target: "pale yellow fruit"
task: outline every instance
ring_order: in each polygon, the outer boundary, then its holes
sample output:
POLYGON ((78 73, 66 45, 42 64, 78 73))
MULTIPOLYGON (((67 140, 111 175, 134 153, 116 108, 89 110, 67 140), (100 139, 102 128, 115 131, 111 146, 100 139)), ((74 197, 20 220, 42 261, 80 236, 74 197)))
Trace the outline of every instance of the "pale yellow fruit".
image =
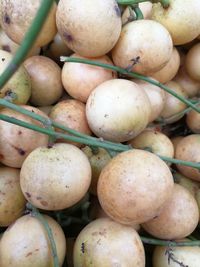
POLYGON ((158 71, 165 66, 170 59, 172 54, 173 46, 171 37, 168 31, 160 24, 154 21, 150 20, 139 20, 128 23, 124 26, 121 33, 120 37, 117 43, 112 51, 112 56, 114 64, 123 68, 127 68, 130 70, 135 71, 141 74, 147 74, 158 71))
MULTIPOLYGON (((48 136, 44 134, 22 127, 17 125, 0 120, 0 161, 7 166, 17 168, 21 168, 22 164, 25 159, 29 154, 31 152, 36 148, 40 146, 47 146, 48 142, 48 136)), ((20 113, 7 108, 5 108, 0 111, 0 114, 9 116, 23 121, 34 125, 39 126, 44 128, 43 124, 27 116, 20 113)), ((34 107, 25 105, 21 107, 26 109, 42 116, 48 119, 48 117, 41 111, 34 107)))
POLYGON ((131 227, 125 226, 115 222, 107 218, 102 218, 94 221, 89 224, 81 231, 76 240, 74 247, 74 267, 78 267, 82 266, 87 267, 105 267, 116 266, 145 267, 145 259, 144 248, 140 238, 137 232, 131 227))
MULTIPOLYGON (((153 267, 176 267, 182 264, 182 266, 195 267, 199 267, 200 259, 200 249, 198 246, 174 247, 169 247, 163 246, 161 247, 157 246, 154 251, 153 256, 153 267), (169 258, 170 253, 172 257, 171 256, 170 265, 169 263, 169 258)), ((190 240, 183 240, 188 242, 190 240)))
POLYGON ((121 16, 119 7, 115 0, 109 0, 105 1, 99 0, 87 0, 83 1, 75 0, 60 0, 58 6, 56 15, 56 19, 58 31, 61 36, 69 48, 82 56, 89 57, 98 57, 106 54, 113 48, 117 41, 119 37, 121 30, 121 16))
POLYGON ((143 149, 148 148, 152 150, 152 152, 158 155, 173 158, 174 156, 174 148, 172 143, 168 137, 164 134, 158 131, 148 129, 146 130, 145 130, 132 140, 128 142, 133 146, 133 148, 143 149))
MULTIPOLYGON (((105 81, 116 78, 117 74, 113 71, 102 68, 101 67, 93 66, 85 64, 78 63, 66 62, 63 67, 62 70, 62 79, 63 85, 67 93, 77 100, 84 102, 86 102, 91 92, 99 85, 105 81)), ((112 61, 110 60, 108 56, 104 56, 100 57, 92 59, 92 60, 100 62, 107 64, 113 65, 112 61)), ((77 54, 73 54, 72 57, 77 57, 83 59, 87 59, 77 54)))
POLYGON ((174 46, 173 51, 170 59, 167 63, 162 69, 156 72, 148 74, 150 76, 162 83, 165 83, 170 81, 174 78, 177 73, 180 66, 180 56, 178 51, 174 46))
POLYGON ((101 84, 94 89, 90 95, 86 104, 86 116, 91 130, 99 137, 113 141, 120 142, 128 141, 136 136, 145 129, 149 121, 150 116, 151 112, 151 108, 149 100, 144 90, 135 83, 134 82, 122 79, 114 79, 105 82, 101 84))
POLYGON ((184 0, 184 6, 182 0, 170 0, 169 8, 163 8, 161 3, 153 4, 152 19, 159 22, 167 28, 171 35, 173 40, 174 45, 179 45, 187 43, 193 40, 199 35, 200 31, 200 15, 199 17, 200 9, 200 4, 199 0, 184 0))
POLYGON ((158 118, 163 109, 165 104, 165 100, 166 96, 165 91, 157 86, 153 85, 149 83, 138 79, 131 80, 136 83, 141 87, 143 88, 147 95, 150 101, 151 107, 151 113, 150 117, 149 122, 151 122, 158 118))
MULTIPOLYGON (((185 115, 183 114, 179 115, 179 112, 180 112, 187 108, 187 105, 178 99, 174 96, 166 92, 166 98, 164 108, 161 113, 160 116, 165 119, 166 122, 168 123, 172 123, 177 121, 185 115), (178 115, 176 115, 177 113, 178 115)), ((169 88, 174 92, 178 94, 183 97, 187 98, 187 95, 180 85, 177 82, 171 81, 165 84, 168 88, 169 88)))
POLYGON ((187 113, 186 118, 186 123, 190 130, 194 133, 200 134, 200 114, 194 110, 191 110, 191 111, 187 113))
POLYGON ((19 177, 20 171, 17 169, 6 167, 0 167, 0 226, 8 226, 12 223, 24 213, 26 201, 22 193, 20 186, 19 177))
POLYGON ((75 204, 84 197, 90 185, 91 179, 91 167, 88 159, 84 153, 74 145, 60 143, 49 148, 41 147, 34 150, 26 159, 22 166, 20 174, 20 183, 23 193, 28 201, 39 208, 47 210, 59 210, 67 208, 75 204))
MULTIPOLYGON (((28 101, 30 97, 31 93, 31 83, 30 78, 24 66, 22 64, 19 68, 11 78, 4 86, 1 90, 0 93, 0 98, 6 98, 7 100, 11 100, 13 103, 18 104, 26 104, 28 101)), ((2 74, 8 65, 11 61, 13 56, 12 54, 6 51, 0 50, 0 74, 2 74)))
POLYGON ((200 49, 200 43, 197 43, 199 44, 194 45, 189 51, 186 56, 185 66, 188 73, 191 78, 199 82, 200 82, 200 49))
POLYGON ((194 231, 198 224, 199 218, 199 211, 198 206, 196 201, 192 195, 188 190, 181 186, 177 184, 174 185, 173 193, 171 197, 161 211, 156 217, 142 225, 145 230, 152 235, 158 238, 163 239, 172 240, 177 239, 181 239, 189 235, 194 231))
POLYGON ((58 101, 61 96, 63 92, 63 88, 61 78, 61 68, 54 61, 47 57, 43 56, 32 56, 34 57, 29 57, 24 63, 24 65, 31 79, 31 86, 32 86, 30 102, 34 105, 39 106, 45 106, 53 104, 58 101))
POLYGON ((135 223, 139 224, 149 220, 158 215, 168 200, 171 196, 174 183, 173 182, 173 178, 169 168, 166 163, 162 161, 159 157, 149 152, 142 150, 134 149, 119 154, 115 157, 105 166, 100 175, 97 189, 99 202, 106 213, 114 220, 124 224, 131 225, 135 223))
MULTIPOLYGON (((43 0, 34 0, 29 1, 19 0, 1 0, 1 7, 2 8, 1 15, 1 25, 3 29, 10 38, 16 43, 21 44, 22 41, 33 20, 34 19, 39 8, 43 0)), ((53 39, 56 32, 56 17, 55 19, 56 13, 57 5, 54 3, 48 15, 39 35, 34 43, 34 47, 40 47, 48 43, 53 39)))
MULTIPOLYGON (((0 266, 3 267, 44 267, 54 267, 52 254, 49 240, 47 235, 46 230, 40 221, 35 217, 31 215, 26 215, 16 220, 14 224, 5 231, 2 237, 0 244, 0 266)), ((57 249, 57 253, 60 267, 62 266, 65 257, 66 249, 66 241, 64 233, 61 227, 55 220, 50 217, 45 215, 44 218, 50 226, 57 249)))
MULTIPOLYGON (((200 146, 200 135, 198 134, 192 134, 185 137, 178 143, 176 148, 175 155, 176 158, 181 160, 194 162, 199 163, 200 161, 200 156, 199 152, 200 146)), ((200 181, 200 173, 198 169, 182 165, 177 165, 178 170, 184 175, 189 178, 195 180, 200 181)))

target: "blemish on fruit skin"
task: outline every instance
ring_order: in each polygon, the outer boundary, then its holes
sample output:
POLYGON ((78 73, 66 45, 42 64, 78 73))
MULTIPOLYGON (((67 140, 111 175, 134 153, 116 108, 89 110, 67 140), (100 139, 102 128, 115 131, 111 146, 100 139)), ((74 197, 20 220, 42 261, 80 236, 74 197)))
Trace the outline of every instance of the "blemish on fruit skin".
POLYGON ((8 45, 2 45, 2 49, 8 52, 11 52, 10 46, 8 45))
POLYGON ((121 17, 121 12, 118 6, 116 4, 114 7, 115 12, 117 16, 117 17, 121 17))
POLYGON ((27 253, 25 257, 28 257, 32 255, 34 253, 30 252, 28 253, 27 253))
POLYGON ((31 194, 29 192, 25 192, 25 193, 28 198, 31 198, 31 194))
POLYGON ((43 200, 39 202, 42 204, 40 205, 47 206, 48 206, 48 202, 47 202, 43 200))
POLYGON ((13 146, 12 147, 17 150, 18 153, 22 156, 24 156, 26 153, 23 149, 13 146))
POLYGON ((11 22, 9 15, 6 13, 4 17, 4 21, 6 24, 10 24, 11 22))
POLYGON ((64 32, 63 35, 64 39, 69 42, 72 42, 73 40, 73 39, 72 35, 66 32, 64 32))

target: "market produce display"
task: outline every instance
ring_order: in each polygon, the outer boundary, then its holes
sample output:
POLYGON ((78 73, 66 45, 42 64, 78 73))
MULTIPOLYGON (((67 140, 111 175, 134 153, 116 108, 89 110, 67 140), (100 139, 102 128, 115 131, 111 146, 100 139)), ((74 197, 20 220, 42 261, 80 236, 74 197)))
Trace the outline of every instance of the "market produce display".
POLYGON ((200 0, 81 0, 0 0, 0 267, 200 267, 200 262, 200 42, 200 0))

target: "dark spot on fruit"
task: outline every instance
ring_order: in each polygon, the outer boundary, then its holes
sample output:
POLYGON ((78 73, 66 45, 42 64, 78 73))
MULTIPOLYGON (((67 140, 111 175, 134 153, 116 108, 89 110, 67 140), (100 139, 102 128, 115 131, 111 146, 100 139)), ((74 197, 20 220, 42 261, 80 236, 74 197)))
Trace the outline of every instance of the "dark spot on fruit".
POLYGON ((34 253, 30 252, 28 253, 27 253, 25 257, 28 257, 32 255, 34 253))
POLYGON ((84 253, 85 253, 85 246, 84 242, 82 242, 81 247, 81 252, 84 253))
POLYGON ((29 192, 25 192, 25 193, 28 198, 31 198, 31 194, 29 192))
POLYGON ((38 200, 41 200, 43 198, 39 196, 35 198, 38 200))
POLYGON ((6 61, 5 60, 5 58, 2 58, 2 62, 6 61))
POLYGON ((115 12, 118 17, 121 17, 121 12, 117 4, 116 6, 115 4, 114 8, 115 12))
POLYGON ((110 115, 106 114, 105 113, 104 118, 106 118, 110 115))
POLYGON ((8 45, 2 45, 2 49, 8 52, 11 52, 10 46, 8 45))
POLYGON ((20 131, 18 131, 18 135, 21 135, 23 133, 20 131))
POLYGON ((66 32, 64 32, 63 35, 64 39, 69 42, 72 42, 73 40, 73 39, 72 35, 66 32))
POLYGON ((2 195, 6 195, 4 191, 3 193, 0 189, 0 194, 2 195))
POLYGON ((3 160, 4 158, 4 157, 1 153, 0 155, 0 160, 3 160))
POLYGON ((35 251, 39 251, 39 247, 38 249, 35 249, 35 251))
POLYGON ((9 15, 6 13, 4 17, 4 21, 6 24, 10 24, 11 22, 9 15))
POLYGON ((69 186, 67 185, 64 187, 69 188, 69 186))
POLYGON ((18 153, 22 156, 24 156, 26 153, 24 150, 13 145, 11 146, 16 150, 17 150, 18 153))
POLYGON ((40 205, 47 206, 48 206, 48 202, 47 202, 43 200, 39 202, 42 204, 40 205))

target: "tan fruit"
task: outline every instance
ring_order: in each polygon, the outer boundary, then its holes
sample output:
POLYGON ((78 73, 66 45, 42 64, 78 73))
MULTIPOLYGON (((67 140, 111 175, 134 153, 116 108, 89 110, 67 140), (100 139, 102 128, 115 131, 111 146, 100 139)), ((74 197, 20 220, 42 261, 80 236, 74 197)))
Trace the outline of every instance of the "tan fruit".
POLYGON ((149 122, 151 122, 158 118, 163 109, 165 104, 165 100, 166 96, 165 91, 160 88, 159 87, 146 82, 138 79, 131 80, 136 83, 141 87, 143 88, 147 95, 150 101, 151 107, 151 113, 150 117, 149 122))
POLYGON ((19 176, 19 170, 12 168, 4 167, 0 167, 0 220, 0 226, 8 226, 12 223, 24 213, 26 201, 23 195, 20 187, 19 176))
MULTIPOLYGON (((199 163, 200 161, 200 156, 199 152, 200 146, 200 135, 198 134, 191 134, 193 135, 189 135, 183 138, 177 145, 175 153, 175 157, 178 159, 188 161, 199 163)), ((177 165, 177 167, 181 173, 182 174, 191 179, 195 180, 200 181, 200 174, 199 170, 194 168, 185 166, 177 165)))
POLYGON ((135 71, 141 74, 146 74, 158 71, 165 66, 170 59, 172 54, 173 47, 171 37, 167 30, 160 24, 154 21, 150 20, 138 20, 129 23, 123 27, 120 37, 116 45, 112 51, 112 56, 114 64, 123 68, 127 68, 131 70, 135 71))
POLYGON ((150 76, 162 83, 165 83, 170 81, 174 78, 178 71, 180 64, 180 56, 178 51, 174 46, 173 51, 170 59, 167 63, 162 69, 156 72, 149 74, 149 76, 150 76))
POLYGON ((60 61, 60 57, 63 56, 69 56, 72 52, 72 50, 68 48, 66 44, 64 42, 58 32, 54 37, 54 38, 50 44, 48 44, 48 47, 46 52, 45 50, 45 54, 48 58, 49 57, 55 61, 61 62, 60 61))
POLYGON ((34 57, 29 57, 24 63, 24 65, 31 79, 31 83, 32 89, 30 101, 33 104, 37 106, 44 106, 53 104, 58 101, 62 94, 63 90, 61 78, 61 69, 54 61, 47 57, 41 56, 32 56, 34 57))
POLYGON ((188 113, 187 114, 186 119, 186 123, 190 130, 194 133, 195 133, 199 134, 200 132, 200 114, 194 110, 192 110, 188 113))
MULTIPOLYGON (((177 121, 185 115, 179 115, 178 113, 182 111, 187 108, 186 104, 181 101, 174 96, 168 93, 166 93, 166 97, 165 104, 164 108, 161 113, 161 117, 165 119, 167 123, 172 123, 177 121), (176 114, 178 114, 177 117, 176 114)), ((165 84, 165 85, 171 89, 174 92, 178 94, 183 97, 187 98, 187 95, 180 85, 177 82, 171 81, 165 84)))
MULTIPOLYGON (((0 33, 0 49, 4 50, 5 51, 12 53, 10 54, 15 54, 19 48, 20 46, 16 43, 11 40, 1 28, 0 33)), ((40 53, 40 48, 33 47, 29 52, 27 56, 28 57, 32 56, 37 55, 40 53)))
MULTIPOLYGON (((152 3, 148 1, 146 2, 139 3, 139 7, 143 15, 144 19, 149 19, 151 18, 152 8, 152 3)), ((130 13, 130 9, 128 6, 124 11, 122 15, 122 24, 124 25, 129 22, 135 19, 136 17, 135 13, 133 12, 135 11, 131 12, 130 13)))
POLYGON ((64 0, 60 0, 58 6, 56 17, 58 31, 61 36, 67 45, 71 49, 82 56, 89 57, 97 57, 102 56, 109 52, 113 48, 119 37, 121 30, 121 19, 120 10, 115 0, 109 0, 105 1, 97 0, 85 0, 87 1, 71 0, 66 1, 64 0))
MULTIPOLYGON (((1 21, 1 25, 3 29, 10 38, 16 43, 21 44, 22 41, 33 20, 34 19, 39 8, 43 0, 26 1, 22 0, 2 0, 1 2, 2 10, 1 14, 2 16, 1 21)), ((41 31, 34 44, 35 47, 40 47, 48 43, 53 39, 56 32, 56 23, 55 18, 57 6, 54 2, 54 4, 46 19, 45 23, 41 30, 41 31)))
POLYGON ((147 125, 148 124, 151 112, 151 108, 149 100, 144 90, 135 83, 134 82, 122 79, 114 79, 105 82, 100 85, 96 87, 90 95, 86 104, 86 114, 89 126, 92 131, 98 136, 109 140, 118 142, 122 142, 130 140, 144 130, 147 125))
POLYGON ((128 142, 133 146, 133 148, 143 149, 147 148, 151 149, 152 153, 154 153, 158 155, 173 158, 174 156, 174 148, 172 143, 168 137, 164 134, 158 131, 150 130, 144 130, 144 131, 132 140, 128 142))
MULTIPOLYGON (((200 248, 197 246, 189 247, 191 246, 181 247, 169 247, 163 246, 161 247, 157 246, 154 251, 153 256, 153 267, 176 267, 182 264, 182 266, 195 267, 199 267, 200 257, 200 248), (170 265, 169 262, 169 257, 170 259, 170 265)), ((190 240, 184 240, 188 242, 190 240)))
MULTIPOLYGON (((32 151, 36 148, 43 145, 46 146, 48 143, 48 136, 32 130, 16 125, 0 120, 0 133, 1 131, 0 140, 0 161, 7 166, 17 168, 21 168, 23 162, 28 155, 32 151)), ((45 126, 41 123, 25 115, 19 113, 15 111, 5 108, 0 111, 0 114, 6 115, 38 126, 43 127, 45 126)), ((47 118, 48 118, 43 112, 31 106, 21 106, 28 110, 34 112, 47 118)))
POLYGON ((197 95, 200 90, 200 82, 193 79, 188 75, 185 69, 185 66, 182 66, 179 70, 177 74, 174 78, 173 80, 179 84, 189 97, 193 97, 197 95))
MULTIPOLYGON (((83 102, 86 102, 91 92, 99 85, 105 81, 116 78, 117 76, 115 72, 100 67, 92 66, 86 64, 66 62, 63 67, 62 72, 62 80, 64 87, 68 94, 72 96, 74 98, 83 102)), ((92 60, 104 63, 113 65, 112 61, 110 60, 108 56, 104 56, 96 58, 92 59, 92 60)), ((77 57, 83 59, 87 59, 77 54, 73 54, 72 57, 77 57)))
POLYGON ((200 82, 200 70, 199 72, 200 64, 200 43, 198 43, 192 47, 189 51, 186 57, 185 66, 188 73, 191 78, 199 82, 200 82))
MULTIPOLYGON (((64 100, 60 102, 57 103, 51 110, 49 117, 54 121, 65 126, 82 133, 84 134, 91 135, 91 131, 88 125, 86 117, 85 105, 81 102, 77 100, 70 99, 68 100, 64 100)), ((67 141, 62 139, 58 139, 58 142, 65 142, 69 143, 71 141, 67 141)), ((81 146, 81 144, 76 143, 72 142, 78 146, 81 146)), ((58 129, 55 131, 62 132, 64 131, 58 129)))
POLYGON ((53 105, 48 106, 38 107, 38 109, 39 109, 43 112, 44 112, 48 117, 50 113, 52 108, 53 108, 53 105))
POLYGON ((67 208, 75 204, 80 200, 81 200, 86 193, 90 185, 91 179, 91 169, 89 161, 84 153, 76 147, 70 144, 64 144, 60 143, 55 145, 50 148, 42 147, 35 149, 26 159, 22 166, 20 174, 20 183, 23 193, 28 200, 30 202, 37 207, 46 210, 59 210, 67 208))
POLYGON ((145 267, 145 261, 144 248, 140 238, 136 231, 131 227, 125 226, 117 223, 107 218, 102 218, 94 221, 89 224, 81 231, 76 240, 74 247, 74 267, 78 267, 82 266, 87 267, 103 267, 116 266, 145 267), (121 248, 125 248, 126 253, 123 252, 125 251, 121 248))
POLYGON ((188 190, 181 186, 177 184, 175 184, 172 196, 162 210, 161 213, 151 220, 147 222, 142 225, 145 230, 152 235, 158 238, 170 240, 181 239, 191 234, 195 229, 198 224, 199 218, 199 212, 196 200, 188 190))
POLYGON ((200 15, 199 17, 200 9, 199 0, 184 0, 184 6, 182 0, 170 0, 170 4, 168 8, 163 8, 161 3, 153 4, 152 16, 151 18, 159 22, 167 28, 171 35, 173 40, 174 45, 179 45, 187 43, 193 40, 199 35, 200 31, 200 15))
MULTIPOLYGON (((12 77, 5 85, 1 90, 0 93, 0 98, 6 98, 7 100, 11 100, 13 103, 18 104, 26 104, 28 101, 30 97, 31 93, 31 83, 30 78, 26 70, 22 64, 21 66, 12 77)), ((1 75, 11 61, 13 56, 12 54, 6 51, 0 50, 0 73, 1 75)))
MULTIPOLYGON (((10 227, 5 231, 1 240, 0 247, 0 267, 26 267, 54 267, 52 254, 49 240, 46 231, 40 221, 35 217, 31 215, 27 215, 20 218, 10 227)), ((65 257, 66 249, 66 241, 64 233, 61 227, 55 220, 50 217, 45 215, 44 217, 50 227, 56 244, 59 263, 60 266, 62 266, 65 257)))
POLYGON ((174 153, 176 150, 176 148, 180 140, 181 141, 183 137, 184 139, 184 136, 175 136, 177 137, 173 137, 170 139, 174 147, 174 153))
POLYGON ((97 195, 97 185, 99 177, 100 174, 102 170, 108 163, 111 159, 111 156, 105 149, 101 148, 93 149, 93 150, 89 147, 87 146, 81 149, 85 153, 89 160, 91 165, 92 171, 92 179, 90 187, 90 192, 95 195, 97 195))
POLYGON ((171 196, 173 187, 173 178, 168 166, 157 156, 149 152, 136 149, 135 149, 122 153, 113 158, 104 168, 101 173, 99 178, 97 192, 98 190, 98 198, 101 205, 105 212, 113 219, 121 223, 131 225, 135 223, 141 223, 149 220, 158 215, 163 207, 171 196))

